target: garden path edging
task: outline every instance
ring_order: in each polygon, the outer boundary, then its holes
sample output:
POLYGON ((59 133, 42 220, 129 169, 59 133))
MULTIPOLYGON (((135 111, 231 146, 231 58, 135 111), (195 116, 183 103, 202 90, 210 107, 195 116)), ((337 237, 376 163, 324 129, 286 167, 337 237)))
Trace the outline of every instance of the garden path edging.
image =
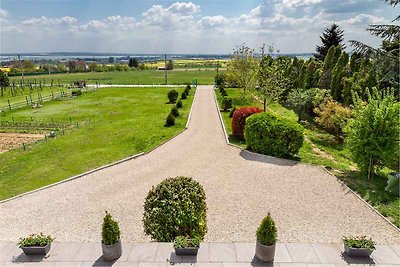
MULTIPOLYGON (((296 164, 302 164, 314 166, 321 168, 331 176, 334 177, 337 182, 338 182, 350 192, 356 196, 359 199, 367 206, 371 209, 387 222, 387 223, 393 227, 400 233, 400 228, 395 225, 387 218, 381 214, 381 213, 354 191, 350 188, 342 181, 324 167, 324 166, 320 165, 288 160, 292 162, 296 162, 296 164)), ((214 96, 215 101, 218 112, 218 114, 220 121, 225 137, 226 143, 231 146, 238 148, 242 151, 254 154, 258 156, 266 156, 274 158, 277 158, 275 157, 274 157, 258 153, 245 149, 235 144, 230 143, 229 138, 227 134, 224 122, 221 113, 216 95, 215 90, 213 90, 214 96)), ((276 159, 280 159, 282 158, 278 158, 276 159)))

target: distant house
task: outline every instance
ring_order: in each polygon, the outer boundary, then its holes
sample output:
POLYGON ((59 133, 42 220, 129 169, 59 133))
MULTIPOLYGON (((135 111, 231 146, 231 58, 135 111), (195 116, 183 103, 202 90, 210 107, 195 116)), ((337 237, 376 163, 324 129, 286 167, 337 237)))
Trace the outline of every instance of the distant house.
POLYGON ((162 66, 160 66, 156 68, 158 69, 156 70, 166 70, 165 66, 160 67, 162 66))

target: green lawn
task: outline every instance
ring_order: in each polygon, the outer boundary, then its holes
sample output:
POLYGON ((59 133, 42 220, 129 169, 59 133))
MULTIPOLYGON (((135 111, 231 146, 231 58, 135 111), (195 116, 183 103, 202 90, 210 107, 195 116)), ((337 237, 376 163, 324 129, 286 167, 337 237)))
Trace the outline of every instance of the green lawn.
MULTIPOLYGON (((339 142, 334 136, 318 128, 314 125, 310 123, 303 123, 305 140, 303 145, 298 154, 298 160, 307 163, 325 166, 328 169, 371 204, 381 213, 388 218, 398 227, 400 227, 400 201, 398 196, 391 195, 384 190, 387 180, 386 176, 383 174, 378 177, 368 179, 358 172, 356 164, 351 160, 349 151, 344 144, 339 142)), ((244 98, 241 90, 229 88, 225 90, 233 100, 233 106, 257 106, 262 108, 262 104, 257 101, 253 98, 244 98)), ((293 111, 289 110, 277 103, 272 103, 267 106, 270 111, 293 121, 297 121, 298 117, 293 111)), ((245 148, 246 146, 245 142, 237 139, 232 136, 231 121, 229 117, 229 112, 221 112, 230 142, 245 148)), ((216 94, 220 105, 221 96, 217 89, 216 94)))
MULTIPOLYGON (((64 84, 79 80, 84 80, 89 84, 96 84, 96 82, 103 84, 165 84, 165 71, 149 70, 145 70, 143 71, 134 71, 120 72, 116 71, 112 72, 98 72, 53 74, 47 75, 29 76, 25 76, 25 80, 33 81, 36 79, 37 84, 40 81, 50 85, 52 79, 55 85, 59 83, 64 84)), ((167 72, 168 84, 181 84, 192 83, 193 79, 197 79, 198 84, 213 84, 216 73, 215 70, 173 70, 167 72)), ((10 83, 14 80, 18 83, 22 77, 10 77, 10 83)))
MULTIPOLYGON (((27 108, 0 114, 0 121, 11 121, 13 116, 15 121, 34 121, 63 123, 78 122, 81 127, 65 130, 65 136, 59 131, 57 137, 48 141, 43 140, 32 145, 25 151, 19 148, 0 154, 0 199, 5 199, 67 178, 72 176, 141 152, 148 151, 183 130, 185 126, 195 90, 193 88, 187 100, 183 100, 183 107, 180 111, 181 116, 177 118, 176 125, 172 127, 164 127, 165 120, 172 106, 171 104, 166 104, 168 88, 105 88, 91 93, 85 93, 81 96, 67 101, 52 101, 38 109, 27 108)), ((179 92, 184 90, 180 87, 179 92)))

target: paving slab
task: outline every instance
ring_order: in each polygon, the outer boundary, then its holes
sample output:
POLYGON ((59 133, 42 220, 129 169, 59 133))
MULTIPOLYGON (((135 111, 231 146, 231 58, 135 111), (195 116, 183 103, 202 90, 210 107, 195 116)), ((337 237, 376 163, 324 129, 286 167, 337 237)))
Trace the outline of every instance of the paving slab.
POLYGON ((84 262, 90 262, 95 263, 93 262, 103 261, 102 254, 101 244, 96 242, 97 243, 92 242, 90 243, 83 243, 81 247, 80 247, 78 251, 72 259, 73 261, 84 262))
POLYGON ((399 264, 400 266, 400 257, 390 246, 384 245, 376 245, 376 249, 372 254, 372 258, 379 264, 399 264))
POLYGON ((130 261, 143 263, 141 262, 153 262, 155 261, 158 245, 158 243, 134 243, 129 256, 127 260, 130 261))
POLYGON ((334 263, 341 264, 345 263, 342 256, 343 250, 343 245, 337 244, 315 244, 315 243, 311 245, 314 249, 321 263, 334 263))
POLYGON ((255 253, 255 243, 236 243, 234 244, 237 258, 237 261, 242 262, 250 262, 254 259, 255 253))
POLYGON ((237 258, 236 256, 234 243, 211 243, 209 244, 210 262, 237 262, 237 258))
POLYGON ((277 243, 276 246, 275 256, 274 261, 277 262, 281 263, 282 262, 293 262, 293 261, 290 255, 286 245, 285 243, 277 243))
POLYGON ((53 243, 52 244, 52 249, 49 254, 50 256, 43 261, 47 261, 64 262, 72 261, 79 250, 82 247, 83 243, 77 242, 63 242, 61 243, 55 242, 53 243))
POLYGON ((199 262, 195 264, 195 267, 223 267, 223 263, 215 263, 203 262, 199 262))
POLYGON ((390 245, 390 246, 393 250, 393 252, 394 250, 399 257, 400 255, 400 245, 390 245))
POLYGON ((314 249, 312 245, 307 243, 287 243, 286 246, 293 261, 293 262, 300 263, 304 262, 305 263, 320 263, 320 260, 314 249))

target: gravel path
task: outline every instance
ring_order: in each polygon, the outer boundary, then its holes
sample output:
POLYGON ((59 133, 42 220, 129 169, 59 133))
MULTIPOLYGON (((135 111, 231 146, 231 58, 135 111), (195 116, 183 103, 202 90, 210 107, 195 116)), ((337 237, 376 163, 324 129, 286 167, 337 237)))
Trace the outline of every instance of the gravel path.
POLYGON ((54 235, 58 241, 100 241, 100 229, 105 210, 110 211, 120 222, 123 240, 129 241, 150 241, 148 237, 144 235, 141 221, 142 217, 144 199, 149 189, 167 177, 182 175, 191 176, 204 185, 207 194, 208 214, 208 233, 205 241, 228 241, 253 242, 255 238, 255 231, 261 219, 270 210, 277 224, 280 242, 309 242, 338 243, 343 235, 369 235, 379 243, 400 244, 399 232, 352 194, 346 191, 335 179, 318 167, 265 156, 258 156, 227 145, 218 117, 211 86, 198 86, 192 117, 188 130, 146 155, 85 176, 81 178, 7 202, 0 204, 0 240, 15 240, 30 233, 42 231, 54 235))

